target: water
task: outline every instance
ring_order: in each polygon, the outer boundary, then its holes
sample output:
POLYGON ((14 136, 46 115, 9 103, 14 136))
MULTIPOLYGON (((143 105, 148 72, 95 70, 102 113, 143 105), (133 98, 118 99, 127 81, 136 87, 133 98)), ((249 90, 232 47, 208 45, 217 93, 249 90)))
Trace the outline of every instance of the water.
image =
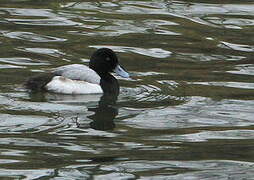
POLYGON ((145 1, 124 1, 120 0, 96 2, 92 1, 63 1, 1 0, 0 5, 0 158, 0 177, 7 179, 156 179, 253 179, 254 171, 254 117, 254 66, 253 59, 254 45, 253 41, 254 9, 254 1, 207 1, 203 0, 181 1, 165 1, 161 0, 145 1), (117 52, 121 62, 132 75, 131 79, 120 79, 121 93, 117 101, 99 95, 75 96, 46 93, 29 93, 21 84, 30 76, 62 65, 74 63, 87 63, 92 52, 101 47, 108 47, 117 52))

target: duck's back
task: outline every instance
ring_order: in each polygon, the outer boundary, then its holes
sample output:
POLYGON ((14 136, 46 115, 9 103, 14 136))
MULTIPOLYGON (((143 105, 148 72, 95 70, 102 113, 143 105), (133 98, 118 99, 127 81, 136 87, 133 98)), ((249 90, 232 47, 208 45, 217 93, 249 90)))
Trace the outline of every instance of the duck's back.
POLYGON ((79 64, 73 64, 71 65, 67 65, 56 68, 53 72, 55 75, 62 76, 69 79, 74 80, 79 80, 95 84, 100 84, 100 77, 96 72, 85 65, 79 64))

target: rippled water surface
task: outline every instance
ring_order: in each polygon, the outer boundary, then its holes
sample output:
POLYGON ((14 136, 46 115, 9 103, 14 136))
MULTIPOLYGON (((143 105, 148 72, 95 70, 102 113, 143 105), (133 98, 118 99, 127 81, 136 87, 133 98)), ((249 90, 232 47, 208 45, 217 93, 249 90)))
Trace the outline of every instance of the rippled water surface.
POLYGON ((123 0, 101 1, 66 1, 1 0, 0 5, 0 154, 0 177, 8 179, 168 179, 252 179, 254 175, 254 41, 254 2, 237 0, 217 1, 197 0, 179 1, 153 0, 127 1, 123 0), (121 92, 115 105, 103 105, 104 99, 99 95, 64 95, 48 93, 31 93, 24 88, 22 84, 28 77, 62 65, 76 63, 88 64, 91 53, 101 47, 109 47, 116 52, 121 62, 132 75, 130 79, 118 78, 121 86, 121 92))

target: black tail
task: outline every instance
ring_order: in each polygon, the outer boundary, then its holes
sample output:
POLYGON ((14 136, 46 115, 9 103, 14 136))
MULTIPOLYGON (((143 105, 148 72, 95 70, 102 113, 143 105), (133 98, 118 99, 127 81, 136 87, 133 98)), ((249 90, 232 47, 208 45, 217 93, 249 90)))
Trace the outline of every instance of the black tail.
POLYGON ((45 88, 46 84, 50 82, 55 75, 52 73, 43 73, 45 74, 40 74, 32 77, 28 79, 25 83, 26 84, 24 84, 27 89, 31 89, 33 91, 41 91, 46 90, 45 88))

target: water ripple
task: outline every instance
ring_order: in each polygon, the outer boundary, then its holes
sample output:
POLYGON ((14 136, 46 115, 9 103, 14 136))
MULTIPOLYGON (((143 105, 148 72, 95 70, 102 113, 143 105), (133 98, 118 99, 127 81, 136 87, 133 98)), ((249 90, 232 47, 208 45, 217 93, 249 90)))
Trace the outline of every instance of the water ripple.
POLYGON ((65 18, 57 17, 49 19, 13 19, 15 18, 9 19, 7 18, 6 20, 9 22, 19 25, 23 25, 38 26, 70 26, 82 25, 82 23, 80 23, 74 22, 65 18))
POLYGON ((236 70, 227 71, 227 72, 235 74, 246 75, 254 75, 254 65, 252 64, 244 64, 242 65, 237 65, 235 68, 236 70))
POLYGON ((26 41, 35 42, 62 42, 67 40, 63 38, 59 38, 51 36, 47 36, 33 33, 29 32, 23 32, 18 31, 14 32, 4 32, 3 35, 4 36, 9 38, 22 40, 26 41))
POLYGON ((17 48, 18 50, 28 52, 35 53, 39 54, 50 55, 54 57, 59 57, 63 55, 65 55, 65 53, 60 51, 56 49, 44 48, 17 48))
MULTIPOLYGON (((252 109, 253 101, 227 100, 222 101, 218 102, 205 98, 196 97, 192 97, 191 99, 180 106, 172 107, 166 107, 158 109, 150 109, 137 113, 133 111, 135 115, 124 120, 125 123, 132 127, 146 128, 151 129, 162 129, 196 127, 217 126, 221 127, 232 126, 247 126, 253 124, 252 109)), ((127 109, 121 112, 122 116, 127 113, 128 114, 132 112, 127 109)))
POLYGON ((33 9, 17 8, 0 8, 0 11, 8 12, 11 16, 26 16, 30 17, 28 16, 35 17, 50 17, 54 16, 54 13, 51 12, 51 10, 47 9, 48 10, 44 9, 33 9))
POLYGON ((180 135, 170 135, 166 136, 152 137, 151 140, 170 141, 175 141, 180 142, 178 141, 185 142, 202 142, 212 140, 227 139, 231 140, 246 139, 252 139, 254 138, 253 134, 253 130, 225 130, 223 131, 205 131, 197 133, 192 133, 180 135))
POLYGON ((250 83, 236 82, 194 82, 190 84, 192 84, 208 85, 209 86, 217 86, 230 87, 235 88, 250 89, 254 89, 254 83, 250 83))
POLYGON ((49 120, 45 117, 41 116, 25 116, 19 115, 1 114, 0 117, 2 119, 1 121, 0 132, 3 133, 10 132, 8 133, 14 132, 18 132, 25 131, 29 129, 33 129, 34 128, 39 127, 48 121, 49 120))
POLYGON ((32 170, 17 170, 9 169, 3 168, 5 169, 0 169, 0 175, 1 177, 18 178, 23 178, 25 177, 27 179, 34 179, 43 178, 43 177, 52 175, 53 172, 54 174, 54 170, 52 169, 48 169, 32 170))
POLYGON ((217 46, 224 48, 228 48, 239 51, 250 52, 254 52, 254 46, 245 45, 241 44, 237 44, 226 42, 220 42, 222 43, 217 46))
POLYGON ((143 175, 140 179, 148 179, 152 178, 157 179, 168 179, 169 177, 175 179, 185 179, 187 175, 192 179, 214 179, 215 175, 218 178, 238 177, 250 178, 253 172, 252 167, 253 169, 253 163, 249 163, 238 161, 228 161, 224 160, 218 161, 203 161, 205 160, 197 161, 144 161, 140 160, 138 161, 131 161, 123 163, 118 163, 114 165, 104 166, 101 167, 102 170, 107 171, 121 172, 124 170, 125 173, 130 173, 139 172, 143 175), (164 172, 159 175, 157 175, 146 177, 146 173, 150 171, 155 172, 157 171, 164 172), (184 170, 184 174, 180 173, 184 170))
POLYGON ((27 68, 24 66, 18 66, 6 64, 0 64, 0 69, 6 69, 19 68, 27 68))
POLYGON ((23 58, 15 57, 17 58, 11 57, 13 58, 0 58, 0 62, 11 64, 18 65, 23 65, 27 66, 34 65, 48 65, 50 64, 46 62, 36 61, 29 58, 23 58))

